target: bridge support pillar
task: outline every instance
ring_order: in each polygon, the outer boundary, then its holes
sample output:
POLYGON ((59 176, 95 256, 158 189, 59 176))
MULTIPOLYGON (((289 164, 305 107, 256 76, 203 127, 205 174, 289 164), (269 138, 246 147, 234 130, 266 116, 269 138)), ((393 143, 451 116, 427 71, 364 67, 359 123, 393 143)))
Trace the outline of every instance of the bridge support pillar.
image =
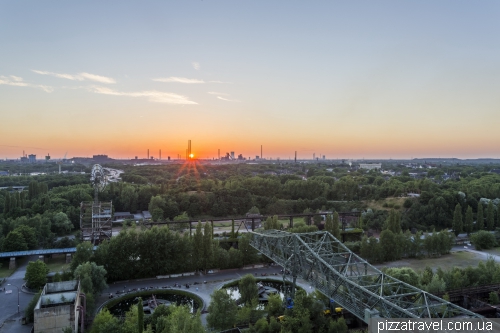
POLYGON ((295 297, 296 281, 297 277, 295 274, 292 279, 292 285, 291 294, 291 298, 294 299, 295 297))
POLYGON ((289 225, 290 228, 293 228, 293 218, 294 217, 290 216, 290 220, 289 225))
POLYGON ((370 309, 366 308, 364 312, 364 321, 367 323, 369 323, 371 318, 379 318, 379 311, 374 309, 370 309))
POLYGON ((71 253, 67 253, 66 256, 66 263, 70 263, 72 259, 72 255, 71 253))
POLYGON ((48 261, 48 257, 46 257, 43 255, 39 255, 38 258, 38 260, 43 261, 41 262, 47 263, 48 261))
POLYGON ((16 269, 16 259, 15 257, 11 257, 10 259, 9 266, 9 270, 13 270, 16 269))
POLYGON ((464 296, 463 303, 463 307, 466 308, 469 306, 469 298, 468 296, 464 296))

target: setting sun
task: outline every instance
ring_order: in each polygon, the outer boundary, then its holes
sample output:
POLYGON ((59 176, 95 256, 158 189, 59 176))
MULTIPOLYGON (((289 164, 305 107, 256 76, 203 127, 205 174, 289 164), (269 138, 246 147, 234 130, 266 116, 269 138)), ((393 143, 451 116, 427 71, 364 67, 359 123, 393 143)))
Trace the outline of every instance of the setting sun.
POLYGON ((194 154, 191 153, 189 156, 191 159, 194 157, 194 154))

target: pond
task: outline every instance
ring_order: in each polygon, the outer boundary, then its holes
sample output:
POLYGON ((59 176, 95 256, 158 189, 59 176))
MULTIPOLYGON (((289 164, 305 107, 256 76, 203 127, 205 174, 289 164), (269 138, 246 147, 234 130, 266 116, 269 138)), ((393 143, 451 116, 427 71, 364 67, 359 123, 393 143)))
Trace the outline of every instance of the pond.
MULTIPOLYGON (((141 292, 140 296, 145 303, 154 295, 156 299, 158 304, 164 304, 168 306, 168 304, 186 305, 190 308, 191 312, 196 312, 201 306, 197 300, 193 297, 183 294, 178 294, 173 291, 166 292, 164 291, 157 291, 146 294, 142 293, 141 292)), ((137 304, 139 294, 133 294, 128 297, 124 296, 118 303, 108 308, 111 314, 117 317, 125 316, 125 313, 129 310, 132 305, 137 304)), ((144 311, 147 313, 149 311, 144 311)))

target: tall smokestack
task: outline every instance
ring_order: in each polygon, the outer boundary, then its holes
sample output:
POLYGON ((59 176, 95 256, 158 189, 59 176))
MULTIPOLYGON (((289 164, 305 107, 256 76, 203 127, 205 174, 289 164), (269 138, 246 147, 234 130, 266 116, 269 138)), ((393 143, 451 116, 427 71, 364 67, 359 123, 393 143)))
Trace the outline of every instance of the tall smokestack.
POLYGON ((297 161, 297 151, 295 151, 295 159, 294 160, 296 164, 297 161))
POLYGON ((147 149, 147 158, 149 161, 149 149, 147 149))
POLYGON ((263 152, 262 144, 261 147, 261 160, 263 157, 262 150, 263 152))
POLYGON ((161 161, 161 148, 159 151, 159 158, 161 161))
POLYGON ((220 162, 220 149, 218 149, 218 159, 220 162))

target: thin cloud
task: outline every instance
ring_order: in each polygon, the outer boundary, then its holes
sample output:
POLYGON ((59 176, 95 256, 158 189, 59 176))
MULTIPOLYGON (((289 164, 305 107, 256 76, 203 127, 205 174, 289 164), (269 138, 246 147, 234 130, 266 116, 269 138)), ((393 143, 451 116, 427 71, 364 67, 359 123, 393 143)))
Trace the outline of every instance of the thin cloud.
POLYGON ((89 80, 102 83, 113 84, 117 82, 114 79, 98 75, 87 73, 83 72, 85 73, 80 73, 79 75, 88 80, 89 80))
POLYGON ((122 92, 118 91, 105 87, 94 86, 89 89, 95 93, 109 95, 117 96, 140 97, 146 97, 149 101, 153 102, 169 104, 186 105, 195 105, 199 103, 197 103, 188 99, 188 97, 174 93, 164 92, 154 90, 150 91, 130 92, 122 92))
POLYGON ((216 81, 209 81, 209 83, 213 83, 224 84, 233 84, 232 82, 228 82, 215 80, 216 81))
POLYGON ((0 76, 0 85, 7 85, 21 87, 28 87, 37 88, 49 93, 53 92, 54 89, 52 87, 43 85, 38 85, 25 82, 23 80, 21 77, 13 76, 11 74, 10 78, 5 76, 0 76))
POLYGON ((238 102, 240 101, 228 99, 220 96, 217 96, 217 98, 224 101, 233 102, 238 102))
POLYGON ((83 81, 88 80, 101 83, 112 84, 117 82, 112 78, 107 77, 89 73, 83 72, 75 75, 63 73, 57 73, 45 71, 35 70, 31 70, 34 72, 38 74, 45 75, 76 81, 83 81))
POLYGON ((198 62, 192 62, 192 65, 195 70, 199 70, 201 66, 200 65, 198 62))
POLYGON ((208 94, 215 95, 225 96, 229 96, 230 95, 226 93, 216 92, 208 92, 208 94))
POLYGON ((206 83, 202 80, 197 79, 193 79, 178 77, 169 77, 167 78, 158 78, 152 79, 153 81, 160 82, 164 82, 166 83, 171 82, 189 84, 197 84, 206 83))

